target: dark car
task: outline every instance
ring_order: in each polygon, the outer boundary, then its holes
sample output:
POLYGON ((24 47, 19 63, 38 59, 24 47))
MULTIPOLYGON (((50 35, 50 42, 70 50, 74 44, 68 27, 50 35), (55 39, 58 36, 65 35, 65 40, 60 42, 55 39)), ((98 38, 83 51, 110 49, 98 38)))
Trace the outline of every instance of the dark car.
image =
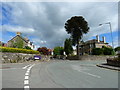
POLYGON ((41 58, 41 56, 35 55, 34 58, 34 60, 40 60, 41 58))

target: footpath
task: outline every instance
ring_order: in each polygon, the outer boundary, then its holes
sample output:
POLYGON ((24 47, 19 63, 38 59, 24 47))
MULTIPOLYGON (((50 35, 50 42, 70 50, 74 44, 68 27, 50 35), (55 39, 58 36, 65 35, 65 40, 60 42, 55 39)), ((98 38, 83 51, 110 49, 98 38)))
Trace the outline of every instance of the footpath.
POLYGON ((109 69, 114 70, 120 71, 120 67, 111 66, 107 64, 97 64, 98 67, 105 68, 109 69))

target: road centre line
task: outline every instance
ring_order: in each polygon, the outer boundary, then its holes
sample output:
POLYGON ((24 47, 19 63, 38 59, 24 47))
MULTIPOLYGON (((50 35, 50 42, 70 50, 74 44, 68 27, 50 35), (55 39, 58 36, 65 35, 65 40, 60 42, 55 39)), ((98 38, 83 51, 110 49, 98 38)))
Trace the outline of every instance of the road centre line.
POLYGON ((100 76, 89 73, 84 71, 78 70, 78 71, 91 76, 98 78, 102 78, 100 76))
POLYGON ((84 70, 88 70, 86 69, 88 68, 84 69, 82 67, 74 65, 72 65, 72 67, 73 69, 85 74, 86 74, 93 77, 100 78, 102 78, 100 76, 93 74, 83 71, 84 70))
POLYGON ((25 74, 24 83, 24 90, 27 90, 25 89, 29 90, 30 86, 29 88, 29 77, 30 71, 35 64, 31 65, 27 65, 26 67, 30 66, 27 70, 25 74))
POLYGON ((24 88, 29 88, 29 86, 24 86, 24 88))
POLYGON ((31 64, 28 65, 23 67, 22 69, 25 69, 31 65, 31 64))
POLYGON ((25 73, 25 75, 29 75, 29 73, 25 73))
POLYGON ((25 79, 29 79, 29 76, 25 76, 25 79))
POLYGON ((24 84, 29 84, 29 80, 24 80, 24 84))

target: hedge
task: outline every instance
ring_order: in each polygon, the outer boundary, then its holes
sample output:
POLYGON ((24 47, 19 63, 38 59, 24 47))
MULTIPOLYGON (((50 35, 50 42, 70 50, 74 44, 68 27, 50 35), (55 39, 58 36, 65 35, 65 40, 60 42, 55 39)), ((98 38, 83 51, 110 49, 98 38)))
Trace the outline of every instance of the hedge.
POLYGON ((34 50, 21 49, 17 48, 4 47, 0 47, 0 52, 6 52, 17 53, 21 53, 34 54, 39 54, 39 52, 34 50))

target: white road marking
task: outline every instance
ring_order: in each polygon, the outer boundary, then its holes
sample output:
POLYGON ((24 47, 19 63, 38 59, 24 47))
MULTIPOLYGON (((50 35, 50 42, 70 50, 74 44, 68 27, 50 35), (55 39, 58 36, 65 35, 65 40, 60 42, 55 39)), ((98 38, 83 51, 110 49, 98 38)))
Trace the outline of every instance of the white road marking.
POLYGON ((29 79, 29 76, 25 76, 25 79, 29 79))
POLYGON ((85 74, 98 78, 102 78, 100 76, 93 74, 83 71, 84 70, 90 70, 88 69, 84 67, 84 68, 80 66, 72 65, 72 67, 73 69, 85 74))
POLYGON ((29 71, 31 70, 27 70, 27 73, 31 72, 29 71))
POLYGON ((25 75, 29 75, 29 73, 25 73, 25 75))
POLYGON ((98 78, 102 78, 100 76, 89 73, 84 71, 78 70, 78 71, 91 76, 98 78))
POLYGON ((28 68, 27 70, 30 71, 32 69, 28 68))
POLYGON ((27 69, 25 68, 29 67, 26 72, 25 75, 24 86, 24 90, 27 90, 25 89, 29 90, 30 86, 29 88, 29 75, 30 71, 35 64, 31 65, 28 65, 23 68, 27 69))
POLYGON ((29 86, 24 86, 24 88, 29 88, 29 86))
POLYGON ((31 65, 31 64, 28 65, 23 67, 22 69, 25 69, 31 65))
POLYGON ((24 80, 24 84, 29 84, 29 81, 28 80, 24 80))

